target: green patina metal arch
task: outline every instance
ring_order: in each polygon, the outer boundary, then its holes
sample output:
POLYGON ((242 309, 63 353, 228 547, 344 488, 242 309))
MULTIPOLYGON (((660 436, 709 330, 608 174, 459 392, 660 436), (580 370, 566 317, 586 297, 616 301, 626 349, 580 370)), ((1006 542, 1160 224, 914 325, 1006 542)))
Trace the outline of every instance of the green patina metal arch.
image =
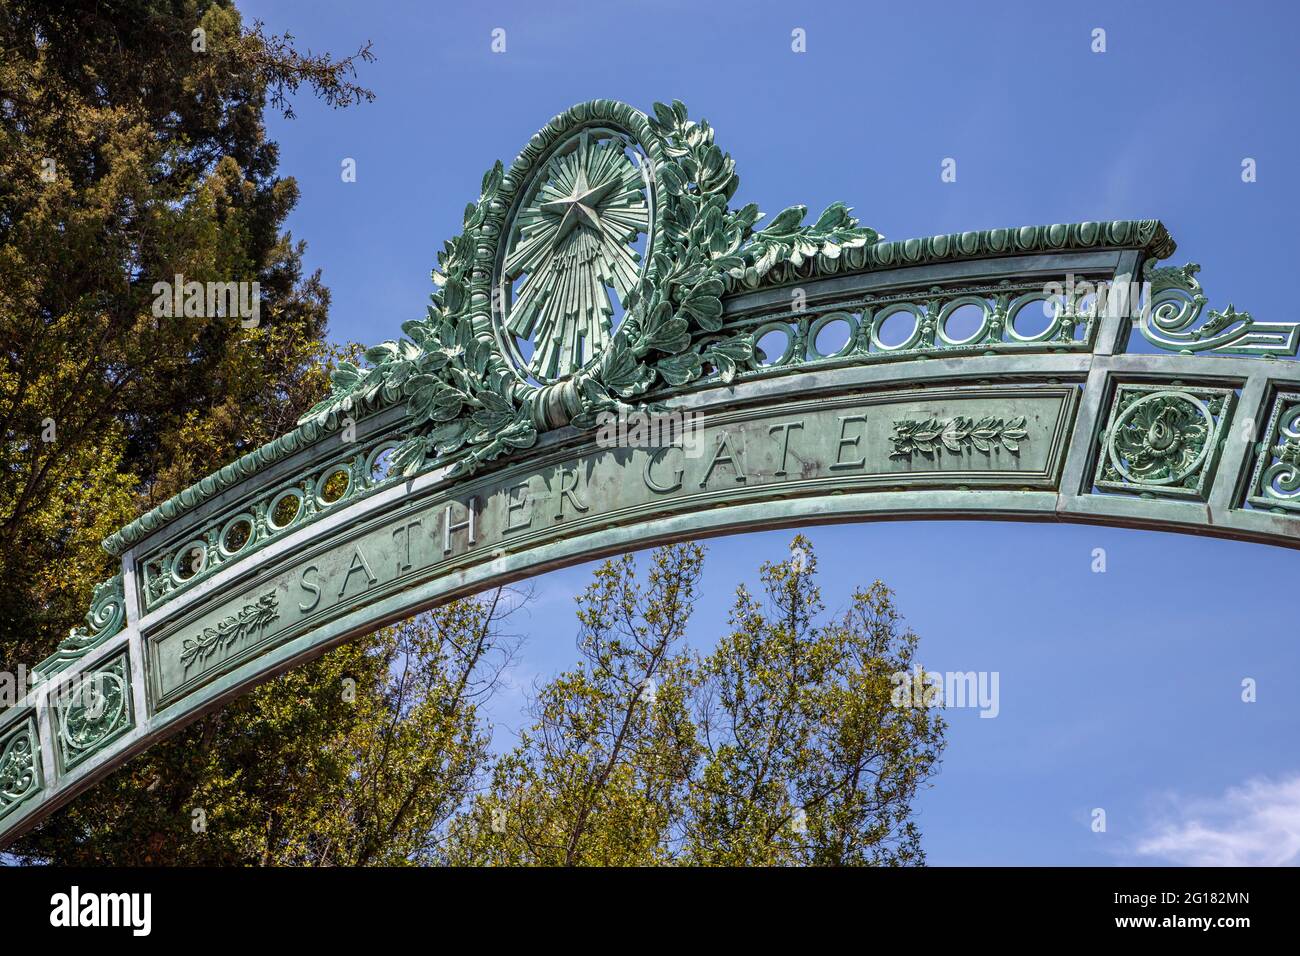
POLYGON ((1295 359, 1300 323, 1209 309, 1194 265, 1160 266, 1176 246, 1159 220, 1116 221, 995 229, 889 243, 836 203, 809 225, 803 206, 782 211, 760 230, 757 206, 730 207, 738 182, 733 161, 678 101, 652 113, 600 99, 555 116, 507 168, 496 163, 439 261, 427 316, 333 373, 333 392, 288 434, 225 466, 113 534, 103 543, 122 571, 96 588, 86 621, 36 670, 36 686, 0 716, 0 841, 22 832, 135 753, 253 685, 358 633, 486 586, 635 546, 768 527, 887 518, 955 517, 1111 523, 1300 547, 1300 370, 1295 359), (691 430, 664 444, 637 442, 632 433, 652 415, 691 430), (523 367, 504 337, 542 335, 543 368, 523 367), (510 314, 517 264, 528 263, 522 318, 510 314), (965 309, 974 328, 956 335, 948 322, 965 309), (818 346, 822 331, 842 326, 838 348, 818 346))

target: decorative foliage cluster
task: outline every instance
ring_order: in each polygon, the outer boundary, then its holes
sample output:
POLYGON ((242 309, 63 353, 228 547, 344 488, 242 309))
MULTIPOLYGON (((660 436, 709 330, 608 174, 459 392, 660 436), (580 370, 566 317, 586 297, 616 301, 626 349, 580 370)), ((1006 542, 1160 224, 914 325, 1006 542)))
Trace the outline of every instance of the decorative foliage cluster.
POLYGON ((1095 479, 1096 486, 1106 491, 1170 496, 1205 500, 1224 440, 1225 423, 1230 417, 1237 396, 1231 388, 1191 387, 1170 388, 1162 385, 1120 384, 1113 399, 1107 424, 1100 437, 1101 449, 1095 479))
POLYGON ((60 755, 65 766, 71 766, 88 757, 102 745, 129 727, 130 721, 127 684, 129 680, 125 655, 119 655, 113 662, 92 672, 81 675, 73 690, 63 689, 56 695, 60 755))
POLYGON ((745 264, 739 250, 761 214, 754 203, 734 212, 726 205, 739 184, 733 159, 714 143, 714 132, 707 122, 689 121, 685 105, 675 100, 671 107, 656 102, 650 127, 663 140, 666 157, 658 169, 665 209, 662 232, 656 236, 652 263, 625 305, 629 314, 593 372, 580 377, 580 394, 584 408, 573 424, 591 428, 595 414, 642 394, 661 382, 671 386, 684 385, 714 368, 730 383, 740 363, 753 356, 753 343, 749 336, 717 337, 692 348, 700 336, 714 336, 722 330, 722 275, 745 264))
POLYGON ((1169 392, 1146 396, 1130 393, 1121 396, 1117 402, 1118 418, 1109 431, 1111 454, 1105 476, 1108 480, 1160 483, 1186 483, 1193 487, 1200 480, 1195 468, 1203 460, 1206 445, 1214 429, 1216 415, 1222 411, 1222 399, 1214 399, 1206 406, 1181 393, 1169 392))
POLYGON ((812 226, 802 225, 808 207, 801 205, 790 207, 778 214, 773 221, 755 236, 753 241, 745 250, 747 263, 744 269, 733 271, 732 275, 752 285, 779 262, 786 261, 796 268, 817 254, 837 259, 842 250, 869 246, 884 238, 873 229, 859 226, 858 220, 850 215, 851 208, 837 201, 827 208, 812 226))
POLYGON ((433 278, 440 290, 432 294, 425 318, 403 323, 402 330, 409 338, 381 343, 363 353, 369 368, 343 361, 331 375, 333 389, 328 398, 309 411, 302 422, 314 420, 333 425, 343 416, 406 399, 411 434, 392 456, 393 465, 409 477, 420 470, 429 456, 446 457, 469 447, 470 452, 453 466, 453 474, 463 473, 511 449, 529 447, 538 437, 531 420, 529 403, 516 400, 510 374, 493 359, 492 344, 475 335, 469 310, 468 277, 473 258, 474 237, 483 220, 484 211, 501 186, 504 167, 498 161, 484 178, 479 202, 466 206, 463 231, 440 250, 433 278))
POLYGON ((1300 323, 1294 320, 1271 322, 1257 320, 1248 312, 1238 312, 1231 302, 1223 311, 1209 309, 1202 320, 1202 313, 1209 301, 1196 277, 1202 267, 1195 262, 1179 266, 1156 267, 1154 257, 1144 267, 1144 278, 1150 285, 1150 300, 1142 313, 1138 328, 1146 339, 1161 348, 1186 353, 1211 352, 1221 354, 1293 356, 1300 345, 1300 323))
POLYGON ((1267 439, 1257 461, 1251 483, 1252 492, 1249 503, 1256 507, 1294 511, 1300 504, 1300 396, 1293 392, 1284 392, 1275 397, 1266 432, 1267 439))
POLYGON ((34 743, 31 731, 27 724, 0 744, 0 816, 30 793, 36 782, 36 773, 34 767, 34 743))
MULTIPOLYGON (((599 412, 617 410, 657 387, 680 387, 714 372, 727 384, 754 355, 752 335, 724 335, 722 297, 727 277, 759 277, 779 261, 803 262, 805 257, 869 245, 881 238, 874 230, 859 227, 843 204, 833 204, 813 225, 803 225, 806 207, 790 207, 758 234, 752 228, 763 215, 753 203, 735 211, 727 205, 739 183, 733 159, 716 145, 708 122, 689 120, 685 105, 676 100, 669 106, 657 103, 647 124, 664 149, 656 170, 663 213, 650 264, 624 302, 625 320, 598 359, 571 382, 580 408, 571 424, 592 429, 599 412)), ((475 330, 468 293, 476 243, 487 210, 500 193, 505 171, 499 162, 484 177, 479 201, 466 207, 463 233, 446 244, 433 277, 442 290, 434 294, 425 318, 403 324, 407 338, 383 343, 365 352, 366 367, 344 361, 333 371, 331 395, 301 419, 335 427, 344 417, 405 400, 410 431, 392 461, 408 477, 423 469, 427 460, 456 457, 450 475, 465 474, 513 449, 530 447, 537 439, 536 388, 516 380, 497 354, 491 338, 475 330)))
POLYGON ((122 577, 118 574, 108 580, 98 583, 94 588, 91 607, 85 617, 85 627, 72 627, 67 638, 59 644, 59 650, 67 652, 82 652, 98 645, 121 630, 125 622, 125 602, 122 577))
POLYGON ((724 384, 733 381, 740 366, 755 356, 752 335, 723 335, 722 300, 726 276, 762 275, 778 260, 875 242, 880 238, 872 229, 860 229, 842 204, 832 205, 813 226, 801 226, 807 207, 795 206, 780 213, 769 227, 755 234, 752 228, 763 215, 753 202, 735 211, 727 205, 739 185, 733 159, 714 143, 714 131, 706 121, 690 121, 685 105, 675 100, 670 107, 657 102, 649 125, 665 144, 666 159, 659 167, 660 180, 667 195, 663 231, 656 237, 652 265, 627 303, 629 316, 593 373, 579 379, 583 411, 573 422, 580 427, 592 427, 596 413, 619 408, 621 399, 635 398, 658 385, 683 386, 715 370, 724 384))
POLYGON ((1026 418, 1022 416, 1009 419, 986 417, 977 421, 959 416, 949 419, 901 420, 893 423, 894 433, 891 437, 895 449, 891 457, 910 459, 916 452, 930 457, 943 449, 959 455, 967 448, 972 448, 989 455, 999 444, 1014 454, 1019 454, 1020 442, 1027 439, 1026 418))
POLYGON ((219 650, 227 649, 236 642, 263 630, 279 617, 277 594, 273 591, 263 595, 254 603, 245 606, 238 613, 223 620, 214 628, 210 627, 194 638, 184 640, 181 661, 187 668, 197 660, 207 661, 219 650))

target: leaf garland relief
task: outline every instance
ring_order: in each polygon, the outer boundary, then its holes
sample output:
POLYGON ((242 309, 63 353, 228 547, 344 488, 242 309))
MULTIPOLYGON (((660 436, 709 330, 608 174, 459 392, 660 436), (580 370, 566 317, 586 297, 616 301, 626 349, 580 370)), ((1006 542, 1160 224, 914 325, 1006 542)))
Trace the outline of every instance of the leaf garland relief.
MULTIPOLYGON (((728 385, 755 353, 751 335, 722 336, 724 276, 760 276, 781 260, 800 262, 812 255, 838 256, 840 249, 871 244, 882 238, 873 230, 861 227, 841 202, 831 205, 813 225, 804 225, 806 206, 784 209, 763 231, 753 231, 762 214, 754 203, 735 210, 727 206, 739 183, 734 160, 714 143, 714 131, 706 121, 692 122, 680 100, 655 104, 647 123, 661 142, 664 158, 657 166, 657 181, 666 194, 653 257, 624 302, 625 318, 596 362, 574 376, 572 388, 581 407, 570 423, 583 430, 595 427, 598 413, 621 409, 656 387, 680 387, 713 372, 728 385)), ((466 206, 463 233, 446 243, 432 276, 438 286, 423 318, 402 324, 406 338, 382 343, 363 353, 367 366, 342 361, 331 374, 332 393, 300 419, 336 427, 347 416, 358 416, 382 403, 406 402, 409 433, 390 461, 407 478, 421 472, 430 461, 455 458, 449 476, 465 475, 502 455, 535 444, 538 434, 533 407, 539 391, 518 381, 487 340, 475 335, 467 293, 478 232, 504 178, 500 161, 484 176, 479 202, 466 206)))
POLYGON ((182 646, 181 663, 187 669, 198 660, 205 663, 219 651, 226 651, 236 643, 262 632, 279 618, 277 593, 273 591, 261 596, 256 602, 246 605, 235 614, 222 620, 214 627, 209 627, 195 637, 185 639, 182 646))
POLYGON ((891 439, 895 449, 890 457, 911 459, 916 453, 931 457, 942 451, 960 455, 968 449, 974 449, 989 456, 1000 446, 1013 454, 1019 454, 1021 443, 1028 440, 1025 416, 1008 419, 985 417, 977 421, 966 417, 958 416, 947 419, 910 419, 894 421, 891 439))

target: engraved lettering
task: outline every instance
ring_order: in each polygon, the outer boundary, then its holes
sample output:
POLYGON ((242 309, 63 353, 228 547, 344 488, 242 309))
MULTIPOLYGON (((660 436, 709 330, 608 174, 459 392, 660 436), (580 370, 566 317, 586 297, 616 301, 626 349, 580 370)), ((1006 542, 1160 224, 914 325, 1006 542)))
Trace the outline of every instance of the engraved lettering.
POLYGON ((355 572, 360 571, 364 573, 367 579, 367 588, 373 585, 378 581, 358 544, 354 545, 352 558, 347 571, 344 576, 338 595, 340 598, 344 596, 351 576, 355 572))
POLYGON ((861 434, 850 438, 845 433, 849 423, 866 423, 866 415, 850 415, 848 416, 839 416, 840 426, 838 443, 836 449, 836 461, 830 465, 831 470, 853 469, 865 467, 865 456, 861 458, 845 461, 842 457, 846 447, 858 448, 862 439, 861 434))
POLYGON ((470 498, 466 507, 467 513, 467 518, 460 522, 453 522, 454 510, 454 505, 450 503, 446 507, 444 523, 444 554, 452 554, 452 535, 462 530, 467 530, 467 546, 473 546, 476 542, 476 511, 479 499, 475 496, 470 498))
POLYGON ((660 493, 668 493, 681 490, 684 480, 684 469, 679 468, 675 471, 672 485, 661 485, 656 482, 652 474, 652 469, 656 461, 670 450, 669 446, 652 451, 647 457, 643 473, 643 478, 646 486, 649 490, 660 493))
POLYGON ((319 603, 321 595, 321 586, 319 581, 309 581, 307 577, 310 574, 320 575, 318 565, 313 564, 302 568, 299 584, 305 592, 314 595, 310 604, 299 603, 300 612, 307 613, 314 609, 319 603))
POLYGON ((529 484, 525 482, 512 486, 507 490, 506 507, 506 525, 503 532, 506 534, 531 527, 532 516, 529 498, 529 484), (527 510, 528 518, 518 525, 514 523, 514 513, 527 510), (515 492, 523 492, 516 500, 515 492))
POLYGON ((577 497, 577 488, 579 480, 579 474, 576 468, 573 470, 561 469, 559 473, 559 496, 557 502, 556 520, 562 520, 564 516, 564 502, 566 498, 577 512, 584 513, 589 510, 589 506, 577 497))
POLYGON ((740 483, 747 480, 743 468, 734 452, 729 434, 724 430, 719 436, 719 440, 712 459, 704 475, 699 484, 701 488, 705 487, 714 469, 720 464, 730 464, 735 472, 735 480, 740 483), (726 455, 722 454, 725 447, 726 455))
POLYGON ((415 529, 422 527, 422 519, 416 518, 409 521, 393 530, 394 544, 399 546, 398 559, 398 573, 403 573, 412 569, 411 545, 415 529))
POLYGON ((790 440, 790 432, 795 429, 804 429, 803 420, 780 423, 770 427, 769 434, 774 436, 778 431, 782 432, 782 444, 781 461, 779 469, 774 472, 774 477, 785 477, 787 473, 786 469, 790 440))

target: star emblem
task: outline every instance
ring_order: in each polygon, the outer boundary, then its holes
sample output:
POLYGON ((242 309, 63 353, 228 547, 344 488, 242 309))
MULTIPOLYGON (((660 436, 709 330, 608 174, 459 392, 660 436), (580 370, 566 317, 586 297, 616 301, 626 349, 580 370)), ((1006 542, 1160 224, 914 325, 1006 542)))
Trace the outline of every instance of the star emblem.
POLYGON ((570 194, 561 199, 540 203, 541 212, 561 216, 561 221, 555 231, 552 243, 553 248, 558 247, 567 236, 580 224, 598 232, 603 228, 598 213, 599 204, 619 183, 613 179, 592 188, 588 183, 585 171, 579 170, 576 181, 570 194))
POLYGON ((540 168, 510 224, 508 244, 499 275, 508 294, 500 319, 501 329, 517 347, 516 364, 541 381, 556 381, 584 367, 609 342, 615 323, 615 302, 622 303, 637 282, 642 257, 633 244, 649 228, 650 210, 642 167, 628 155, 626 141, 605 131, 582 131, 540 168))

